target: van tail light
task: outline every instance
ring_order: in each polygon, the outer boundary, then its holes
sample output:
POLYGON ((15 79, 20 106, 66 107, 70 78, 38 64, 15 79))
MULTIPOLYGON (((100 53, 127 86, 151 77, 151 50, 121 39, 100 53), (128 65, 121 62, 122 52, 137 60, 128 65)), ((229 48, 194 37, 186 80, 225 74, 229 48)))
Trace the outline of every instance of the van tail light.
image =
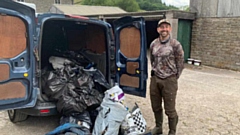
POLYGON ((41 112, 39 113, 49 113, 51 111, 48 109, 44 109, 39 111, 41 112))

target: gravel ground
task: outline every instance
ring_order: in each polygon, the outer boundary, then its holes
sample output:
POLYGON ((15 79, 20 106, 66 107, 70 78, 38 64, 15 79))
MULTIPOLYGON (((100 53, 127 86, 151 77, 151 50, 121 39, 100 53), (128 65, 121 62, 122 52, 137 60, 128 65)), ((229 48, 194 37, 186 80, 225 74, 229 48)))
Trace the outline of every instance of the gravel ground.
MULTIPOLYGON (((240 72, 236 72, 232 71, 213 68, 202 66, 198 67, 190 65, 185 65, 185 68, 179 80, 178 79, 179 86, 177 98, 177 105, 176 107, 178 112, 179 118, 178 130, 177 131, 178 135, 240 135, 240 72)), ((140 98, 128 95, 127 99, 130 103, 135 100, 139 105, 146 120, 149 128, 153 128, 155 125, 153 115, 151 108, 149 93, 149 88, 146 98, 140 98)), ((164 120, 164 131, 165 135, 167 135, 168 129, 168 124, 166 114, 164 120)), ((148 87, 150 82, 148 80, 148 87)))
MULTIPOLYGON (((177 109, 179 116, 178 135, 240 135, 240 72, 237 72, 213 68, 202 66, 199 67, 187 65, 183 72, 179 80, 179 88, 177 98, 177 109)), ((57 127, 59 118, 58 116, 48 117, 30 117, 27 121, 15 124, 12 124, 8 119, 6 111, 0 111, 0 125, 1 135, 43 135, 57 127)), ((153 113, 152 113, 148 89, 146 98, 142 98, 134 96, 128 95, 126 97, 126 103, 129 103, 129 106, 133 105, 135 101, 138 103, 147 122, 149 129, 154 127, 153 113)), ((167 135, 168 126, 167 122, 167 118, 165 115, 164 120, 164 135, 167 135)), ((148 88, 149 88, 149 80, 148 82, 148 88)))

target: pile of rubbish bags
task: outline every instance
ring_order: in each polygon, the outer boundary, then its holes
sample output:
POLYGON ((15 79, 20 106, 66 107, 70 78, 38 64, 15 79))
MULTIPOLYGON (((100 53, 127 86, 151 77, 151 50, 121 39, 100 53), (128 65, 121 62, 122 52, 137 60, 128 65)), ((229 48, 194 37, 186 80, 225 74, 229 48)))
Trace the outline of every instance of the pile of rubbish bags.
POLYGON ((67 58, 55 56, 50 56, 49 61, 52 65, 51 69, 48 67, 44 69, 44 73, 42 75, 42 89, 44 89, 44 94, 48 97, 50 101, 56 102, 57 110, 62 116, 60 120, 60 126, 45 135, 117 135, 130 135, 143 134, 146 130, 146 122, 142 115, 140 110, 136 103, 135 107, 130 112, 129 108, 124 104, 124 94, 121 88, 117 85, 110 87, 103 74, 99 70, 94 67, 94 63, 90 61, 84 63, 80 63, 75 60, 67 58))

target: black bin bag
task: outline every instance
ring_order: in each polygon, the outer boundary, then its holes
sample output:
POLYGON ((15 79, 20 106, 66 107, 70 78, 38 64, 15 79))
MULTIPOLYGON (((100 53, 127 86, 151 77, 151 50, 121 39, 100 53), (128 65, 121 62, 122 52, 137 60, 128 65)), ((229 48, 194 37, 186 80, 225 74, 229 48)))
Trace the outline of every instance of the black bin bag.
POLYGON ((89 130, 92 128, 92 123, 90 117, 90 115, 88 111, 85 111, 81 113, 73 113, 68 116, 64 115, 61 117, 60 121, 60 125, 64 125, 62 124, 68 123, 77 124, 86 128, 89 130))
POLYGON ((93 110, 100 106, 101 103, 103 99, 103 94, 101 94, 98 90, 92 89, 90 89, 86 87, 85 88, 83 87, 80 89, 74 89, 79 95, 79 100, 84 103, 87 107, 88 110, 93 110))
POLYGON ((84 102, 81 101, 79 97, 79 94, 74 91, 75 90, 70 89, 68 90, 64 90, 61 97, 59 99, 57 103, 57 109, 61 114, 65 115, 69 115, 73 113, 80 113, 84 112, 84 111, 87 107, 84 102))
MULTIPOLYGON (((68 82, 68 80, 67 76, 56 71, 51 71, 48 76, 44 89, 43 89, 45 93, 49 98, 49 100, 53 101, 57 101, 60 97, 61 96, 63 91, 70 89, 68 88, 74 89, 75 86, 71 83, 68 82)), ((42 83, 44 83, 43 81, 42 83)))

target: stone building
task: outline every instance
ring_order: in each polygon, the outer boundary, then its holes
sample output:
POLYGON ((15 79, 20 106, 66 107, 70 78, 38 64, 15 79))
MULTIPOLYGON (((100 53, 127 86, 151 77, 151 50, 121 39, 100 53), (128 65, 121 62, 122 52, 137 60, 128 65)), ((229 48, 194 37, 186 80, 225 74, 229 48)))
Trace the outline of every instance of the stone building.
POLYGON ((202 60, 202 64, 215 67, 228 69, 240 71, 240 7, 240 0, 190 0, 190 10, 197 13, 196 21, 193 21, 192 29, 191 52, 191 58, 202 60))

